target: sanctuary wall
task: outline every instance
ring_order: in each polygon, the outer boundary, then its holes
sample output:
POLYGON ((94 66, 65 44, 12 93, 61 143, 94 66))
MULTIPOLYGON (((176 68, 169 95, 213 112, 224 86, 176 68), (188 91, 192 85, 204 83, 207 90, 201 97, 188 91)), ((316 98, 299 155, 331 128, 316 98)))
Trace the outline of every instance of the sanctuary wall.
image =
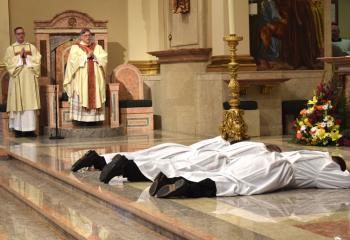
MULTIPOLYGON (((108 20, 108 29, 110 29, 108 36, 108 76, 114 68, 114 67, 125 62, 126 60, 128 44, 127 23, 127 0, 105 0, 101 1, 97 0, 73 0, 48 1, 46 0, 28 0, 24 1, 20 0, 11 0, 9 3, 10 29, 19 26, 25 27, 27 41, 35 44, 34 27, 34 20, 49 19, 59 13, 68 10, 74 10, 85 13, 95 19, 108 20)), ((11 33, 11 42, 14 42, 14 37, 11 33)))

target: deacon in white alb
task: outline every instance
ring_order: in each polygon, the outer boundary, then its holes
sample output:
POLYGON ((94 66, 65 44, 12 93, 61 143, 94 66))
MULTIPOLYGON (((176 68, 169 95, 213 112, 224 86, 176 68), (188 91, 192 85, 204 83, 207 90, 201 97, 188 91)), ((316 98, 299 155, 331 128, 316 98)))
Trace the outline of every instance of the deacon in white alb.
POLYGON ((301 150, 301 151, 283 152, 280 154, 291 162, 294 170, 294 181, 288 186, 291 188, 348 188, 350 187, 350 175, 346 168, 345 162, 342 158, 338 157, 332 156, 327 152, 305 150, 301 150))
POLYGON ((215 196, 219 196, 252 195, 268 192, 282 188, 350 188, 350 175, 346 168, 345 161, 339 157, 331 157, 329 153, 316 151, 301 150, 301 151, 286 152, 282 153, 276 152, 268 152, 248 155, 230 162, 221 171, 215 172, 189 172, 184 174, 179 178, 173 180, 166 177, 167 173, 165 171, 160 182, 155 180, 150 189, 155 188, 153 185, 158 184, 156 195, 158 197, 200 197, 215 196))
POLYGON ((160 175, 154 182, 150 189, 155 189, 155 193, 157 197, 202 197, 225 196, 250 195, 258 194, 275 191, 289 185, 293 179, 293 170, 292 165, 287 159, 283 157, 277 152, 272 152, 265 148, 265 150, 259 150, 254 153, 237 157, 231 156, 225 167, 221 168, 216 171, 189 171, 180 175, 176 178, 167 178, 169 174, 165 168, 160 175))
POLYGON ((9 128, 16 130, 16 137, 23 136, 35 136, 34 132, 36 128, 36 113, 40 108, 39 84, 41 56, 35 47, 35 46, 25 41, 25 33, 23 27, 18 27, 14 30, 16 42, 7 48, 4 59, 4 61, 6 68, 10 75, 9 87, 8 87, 7 110, 9 113, 9 128))

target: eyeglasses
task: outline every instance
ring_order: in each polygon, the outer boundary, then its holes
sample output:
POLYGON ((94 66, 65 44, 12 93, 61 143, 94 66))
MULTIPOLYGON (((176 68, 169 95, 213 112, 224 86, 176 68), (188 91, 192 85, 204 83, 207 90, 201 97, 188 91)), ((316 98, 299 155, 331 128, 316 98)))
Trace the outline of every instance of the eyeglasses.
POLYGON ((17 32, 14 34, 19 35, 24 35, 26 33, 24 32, 17 32))
POLYGON ((84 34, 81 36, 88 37, 93 36, 90 34, 84 34))

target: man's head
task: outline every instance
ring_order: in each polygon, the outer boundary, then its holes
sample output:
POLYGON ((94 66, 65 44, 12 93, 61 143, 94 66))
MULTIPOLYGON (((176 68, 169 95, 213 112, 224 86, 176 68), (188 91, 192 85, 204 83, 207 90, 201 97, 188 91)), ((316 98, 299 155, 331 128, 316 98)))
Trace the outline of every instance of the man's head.
POLYGON ((276 145, 272 144, 265 144, 267 150, 271 152, 280 152, 278 153, 282 152, 281 148, 276 145))
POLYGON ((90 29, 86 28, 83 28, 80 33, 80 40, 84 42, 86 44, 90 44, 92 39, 92 31, 91 33, 90 29))
POLYGON ((332 41, 338 41, 340 37, 340 30, 338 25, 334 23, 332 25, 332 41))
POLYGON ((17 42, 19 43, 23 43, 25 39, 25 35, 24 28, 22 27, 16 27, 14 30, 15 37, 17 42))
POLYGON ((338 156, 332 156, 332 160, 337 163, 340 167, 341 170, 344 171, 347 169, 346 164, 343 158, 338 156))

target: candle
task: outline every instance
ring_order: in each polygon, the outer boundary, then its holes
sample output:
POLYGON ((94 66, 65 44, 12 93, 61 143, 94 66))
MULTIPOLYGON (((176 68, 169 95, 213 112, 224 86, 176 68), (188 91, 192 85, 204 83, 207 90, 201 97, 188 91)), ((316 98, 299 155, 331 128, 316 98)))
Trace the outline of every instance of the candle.
POLYGON ((234 12, 234 0, 228 0, 228 8, 229 24, 229 34, 235 34, 235 29, 234 12))

